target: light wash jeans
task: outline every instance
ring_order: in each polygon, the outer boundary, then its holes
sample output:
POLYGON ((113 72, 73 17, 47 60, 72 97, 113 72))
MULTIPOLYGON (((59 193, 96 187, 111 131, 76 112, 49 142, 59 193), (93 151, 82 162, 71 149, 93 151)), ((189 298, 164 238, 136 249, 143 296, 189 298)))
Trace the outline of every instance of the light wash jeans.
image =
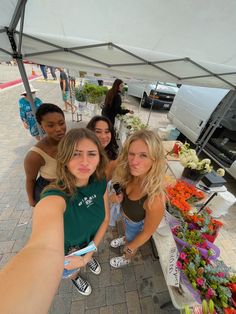
POLYGON ((138 221, 140 222, 135 222, 128 219, 124 216, 122 214, 122 218, 125 226, 125 237, 127 242, 129 242, 133 241, 138 234, 143 230, 144 222, 144 220, 138 221))

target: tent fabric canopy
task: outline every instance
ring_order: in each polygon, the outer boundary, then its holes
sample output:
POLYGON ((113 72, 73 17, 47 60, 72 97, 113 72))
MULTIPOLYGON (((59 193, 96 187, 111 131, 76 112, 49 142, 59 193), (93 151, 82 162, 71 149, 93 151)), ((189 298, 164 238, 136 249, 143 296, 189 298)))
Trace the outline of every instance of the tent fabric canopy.
POLYGON ((177 82, 175 83, 232 89, 236 88, 236 42, 234 38, 234 27, 236 19, 236 2, 232 0, 169 0, 142 0, 138 1, 130 0, 123 1, 105 0, 71 0, 67 1, 55 0, 43 0, 39 1, 27 0, 0 0, 0 61, 6 61, 12 59, 12 49, 7 30, 17 13, 22 13, 25 4, 25 13, 17 25, 14 37, 17 47, 20 46, 23 59, 42 64, 68 67, 71 74, 81 71, 87 71, 118 76, 127 79, 141 79, 151 81, 177 82), (20 38, 21 26, 21 20, 23 27, 22 44, 20 38))

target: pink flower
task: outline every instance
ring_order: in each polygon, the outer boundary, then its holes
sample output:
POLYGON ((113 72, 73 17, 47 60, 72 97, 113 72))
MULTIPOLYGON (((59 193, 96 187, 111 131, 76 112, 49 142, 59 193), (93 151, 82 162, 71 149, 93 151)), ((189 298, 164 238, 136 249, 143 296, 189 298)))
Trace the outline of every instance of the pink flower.
POLYGON ((204 279, 202 278, 197 278, 196 281, 199 286, 202 286, 204 283, 204 279))
POLYGON ((178 260, 176 264, 179 269, 182 269, 183 267, 181 261, 180 263, 178 260))
POLYGON ((215 293, 213 289, 212 288, 208 288, 206 295, 206 298, 209 299, 213 296, 215 295, 215 293))
POLYGON ((180 255, 180 259, 185 260, 187 255, 185 254, 187 253, 181 252, 180 255))
POLYGON ((221 272, 220 272, 216 274, 217 276, 222 278, 225 277, 225 273, 221 272))

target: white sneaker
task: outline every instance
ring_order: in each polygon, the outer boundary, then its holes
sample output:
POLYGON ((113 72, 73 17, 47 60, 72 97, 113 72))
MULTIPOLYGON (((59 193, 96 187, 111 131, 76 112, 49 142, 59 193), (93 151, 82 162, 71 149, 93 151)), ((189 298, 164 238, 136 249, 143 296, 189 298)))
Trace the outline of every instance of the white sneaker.
POLYGON ((87 296, 91 294, 92 290, 91 286, 88 281, 87 281, 80 276, 76 276, 78 277, 76 279, 72 279, 72 282, 75 286, 78 292, 85 296, 87 296))
POLYGON ((114 248, 117 248, 123 245, 125 245, 125 237, 120 237, 122 238, 117 238, 115 239, 110 242, 110 246, 114 248))
POLYGON ((124 254, 123 256, 122 256, 111 258, 110 263, 111 266, 115 268, 119 268, 127 265, 132 261, 130 260, 125 258, 124 254))
POLYGON ((101 273, 101 267, 97 260, 94 258, 92 258, 87 264, 91 272, 97 275, 101 273))

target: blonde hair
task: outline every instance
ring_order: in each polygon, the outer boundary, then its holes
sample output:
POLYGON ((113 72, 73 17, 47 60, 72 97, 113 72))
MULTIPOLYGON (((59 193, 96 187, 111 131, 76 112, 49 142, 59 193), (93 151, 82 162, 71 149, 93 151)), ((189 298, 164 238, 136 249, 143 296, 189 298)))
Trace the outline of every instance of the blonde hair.
POLYGON ((121 153, 118 158, 117 163, 117 167, 115 170, 112 182, 120 184, 124 190, 131 181, 133 177, 130 172, 128 164, 128 155, 131 143, 138 140, 142 141, 147 145, 150 158, 152 159, 153 163, 150 169, 147 173, 141 184, 141 188, 143 189, 143 194, 148 196, 148 202, 149 204, 153 202, 155 196, 160 196, 160 198, 164 200, 165 193, 164 186, 165 163, 166 164, 164 156, 164 149, 161 140, 157 134, 150 130, 141 130, 132 134, 126 141, 124 145, 121 153))
POLYGON ((60 142, 58 146, 57 160, 56 181, 47 186, 44 191, 51 189, 57 189, 66 192, 70 197, 74 194, 76 190, 76 178, 69 170, 67 165, 72 158, 77 145, 81 140, 86 139, 90 140, 97 146, 99 154, 99 162, 95 172, 92 176, 96 180, 100 180, 105 178, 105 169, 107 162, 107 158, 105 153, 98 139, 95 134, 91 131, 85 128, 76 128, 70 130, 60 142))

